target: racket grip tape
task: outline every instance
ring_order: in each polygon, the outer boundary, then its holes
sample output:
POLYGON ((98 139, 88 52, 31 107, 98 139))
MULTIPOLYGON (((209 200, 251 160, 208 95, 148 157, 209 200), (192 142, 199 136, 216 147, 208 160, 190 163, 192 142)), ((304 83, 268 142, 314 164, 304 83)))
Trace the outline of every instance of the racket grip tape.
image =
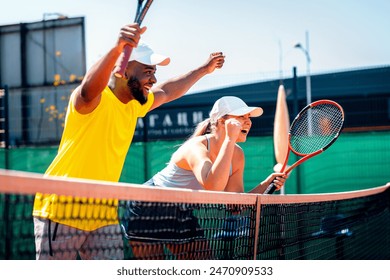
POLYGON ((132 49, 133 48, 128 45, 125 45, 123 49, 122 53, 119 57, 116 65, 114 71, 116 77, 120 78, 124 78, 125 76, 125 72, 127 65, 128 62, 131 55, 132 49))
POLYGON ((271 194, 275 192, 277 188, 274 183, 271 183, 264 192, 263 194, 271 194))

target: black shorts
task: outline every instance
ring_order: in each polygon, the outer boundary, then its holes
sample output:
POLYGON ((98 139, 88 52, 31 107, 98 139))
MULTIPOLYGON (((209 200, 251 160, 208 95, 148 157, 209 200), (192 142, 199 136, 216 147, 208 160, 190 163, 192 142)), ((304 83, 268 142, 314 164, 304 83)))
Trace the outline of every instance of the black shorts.
MULTIPOLYGON (((198 218, 193 214, 196 209, 196 205, 190 204, 162 202, 127 201, 120 204, 119 213, 121 227, 126 239, 134 241, 153 242, 169 242, 182 243, 191 241, 195 239, 204 239, 204 232, 198 222, 198 218)), ((150 181, 144 184, 155 185, 150 181)))

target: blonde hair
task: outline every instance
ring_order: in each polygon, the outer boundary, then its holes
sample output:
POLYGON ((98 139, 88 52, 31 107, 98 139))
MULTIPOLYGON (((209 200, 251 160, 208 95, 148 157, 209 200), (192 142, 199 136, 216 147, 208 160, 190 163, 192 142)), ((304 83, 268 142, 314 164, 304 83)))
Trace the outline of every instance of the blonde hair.
POLYGON ((194 132, 190 137, 191 138, 198 136, 204 135, 210 133, 212 133, 216 128, 217 122, 213 123, 210 118, 208 118, 204 120, 197 125, 194 132))

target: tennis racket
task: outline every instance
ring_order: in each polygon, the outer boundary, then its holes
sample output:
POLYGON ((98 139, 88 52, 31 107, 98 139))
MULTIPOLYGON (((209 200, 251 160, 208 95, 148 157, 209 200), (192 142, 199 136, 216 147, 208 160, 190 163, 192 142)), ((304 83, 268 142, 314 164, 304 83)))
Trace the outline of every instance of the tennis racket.
MULTIPOLYGON (((125 45, 123 49, 122 53, 118 60, 118 62, 115 69, 114 70, 115 76, 119 77, 120 78, 124 78, 124 73, 127 66, 128 61, 131 55, 132 49, 129 45, 125 45)), ((137 22, 140 26, 147 12, 153 1, 154 0, 138 0, 137 9, 136 11, 135 22, 137 22)))
MULTIPOLYGON (((291 124, 288 136, 288 148, 282 168, 280 172, 290 173, 295 168, 307 160, 321 153, 330 147, 337 139, 343 127, 344 119, 344 112, 342 107, 336 102, 329 100, 318 100, 308 105, 300 111, 291 124), (285 169, 287 165, 290 152, 302 157, 286 170, 285 169)), ((264 194, 272 194, 276 189, 276 187, 272 182, 265 191, 264 194)))

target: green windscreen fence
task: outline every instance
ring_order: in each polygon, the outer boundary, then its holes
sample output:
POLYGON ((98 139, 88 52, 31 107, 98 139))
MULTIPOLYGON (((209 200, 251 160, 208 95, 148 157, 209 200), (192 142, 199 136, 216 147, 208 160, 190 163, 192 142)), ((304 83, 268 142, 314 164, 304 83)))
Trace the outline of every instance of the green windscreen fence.
MULTIPOLYGON (((260 259, 288 259, 305 258, 309 259, 362 258, 387 258, 389 239, 381 243, 375 243, 374 249, 381 248, 384 255, 365 255, 372 244, 365 244, 365 237, 372 235, 371 230, 378 233, 377 228, 389 232, 382 225, 388 225, 388 191, 383 195, 356 199, 350 201, 292 204, 265 204, 261 210, 262 218, 266 225, 274 224, 274 228, 263 228, 265 232, 260 231, 260 241, 256 256, 260 259), (336 235, 327 231, 330 225, 347 224, 348 234, 336 235), (319 246, 323 248, 337 249, 336 252, 318 251, 319 246), (286 234, 280 238, 278 229, 282 224, 286 234), (315 219, 314 228, 308 233, 308 228, 315 219), (305 217, 306 213, 310 214, 310 219, 305 217)), ((377 132, 343 133, 334 145, 325 152, 307 161, 292 172, 285 186, 286 194, 304 194, 331 193, 355 191, 382 186, 390 181, 390 131, 377 132)), ((10 195, 0 194, 0 233, 0 259, 34 259, 34 249, 33 225, 31 216, 32 210, 33 195, 10 195)), ((171 155, 183 141, 157 141, 145 143, 133 143, 124 166, 121 182, 142 183, 165 166, 171 155)), ((247 192, 270 174, 274 165, 273 138, 268 137, 249 137, 246 143, 240 144, 246 154, 245 185, 247 192)), ((51 147, 27 147, 11 149, 0 149, 0 168, 40 173, 44 172, 57 153, 57 146, 51 147)), ((229 253, 238 252, 233 245, 233 249, 223 249, 227 256, 222 255, 217 258, 233 258, 229 253)), ((250 248, 236 240, 234 241, 242 248, 250 248)), ((293 155, 290 159, 293 163, 296 159, 293 155)), ((226 216, 226 223, 232 223, 226 216)))
MULTIPOLYGON (((383 185, 390 181, 390 131, 371 131, 373 132, 342 133, 336 143, 323 153, 307 161, 292 171, 285 187, 285 194, 307 194, 341 192, 358 190, 383 185)), ((120 181, 124 182, 141 184, 163 168, 169 160, 171 155, 184 140, 177 141, 157 141, 144 143, 138 142, 132 144, 127 157, 120 181)), ((275 164, 272 135, 264 137, 249 137, 246 143, 239 143, 245 153, 246 160, 244 178, 246 192, 254 187, 271 173, 275 164)), ((0 168, 40 173, 44 173, 57 152, 57 146, 51 147, 23 147, 12 149, 0 149, 0 168)), ((289 163, 291 164, 297 160, 297 156, 291 155, 289 163)))
MULTIPOLYGON (((382 185, 390 181, 390 176, 388 170, 390 170, 390 131, 377 132, 342 133, 336 143, 323 153, 307 161, 292 171, 285 187, 285 194, 306 194, 339 192, 359 190, 382 185)), ((159 141, 146 143, 146 148, 143 143, 136 143, 131 146, 121 180, 125 182, 143 183, 166 165, 171 155, 183 141, 159 141), (137 160, 146 153, 145 162, 137 160), (134 170, 140 171, 135 174, 134 170)), ((239 143, 245 154, 245 161, 244 184, 247 192, 263 180, 272 172, 275 162, 272 136, 265 137, 249 137, 246 143, 239 143)), ((290 165, 299 158, 293 154, 289 161, 290 165)))

